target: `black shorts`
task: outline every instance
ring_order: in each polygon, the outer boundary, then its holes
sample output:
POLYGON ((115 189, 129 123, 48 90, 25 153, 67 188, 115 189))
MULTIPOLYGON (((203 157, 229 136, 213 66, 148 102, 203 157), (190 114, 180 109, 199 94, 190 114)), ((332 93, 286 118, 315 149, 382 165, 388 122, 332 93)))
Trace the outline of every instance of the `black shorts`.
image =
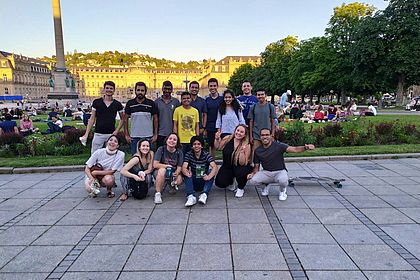
POLYGON ((209 147, 213 148, 214 146, 215 139, 215 135, 216 131, 207 131, 207 139, 209 147))

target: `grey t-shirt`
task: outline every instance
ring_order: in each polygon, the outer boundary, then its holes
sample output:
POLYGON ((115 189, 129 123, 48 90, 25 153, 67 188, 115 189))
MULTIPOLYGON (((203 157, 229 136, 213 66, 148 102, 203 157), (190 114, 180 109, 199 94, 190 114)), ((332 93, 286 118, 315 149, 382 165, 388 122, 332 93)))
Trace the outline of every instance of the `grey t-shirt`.
POLYGON ((271 119, 275 119, 276 115, 274 106, 270 103, 266 102, 266 104, 262 105, 258 103, 251 106, 249 111, 248 114, 248 119, 252 120, 254 121, 253 126, 253 138, 257 140, 261 139, 260 138, 260 130, 264 128, 269 128, 271 131, 271 119))
POLYGON ((159 147, 154 156, 154 160, 158 161, 163 164, 166 164, 174 166, 172 167, 182 166, 183 162, 183 154, 182 150, 177 150, 173 153, 169 152, 166 145, 159 147))
POLYGON ((171 97, 171 99, 169 103, 165 103, 165 101, 161 98, 156 99, 155 102, 158 112, 158 135, 163 136, 168 136, 173 130, 173 113, 176 107, 180 106, 180 103, 178 99, 171 97))
POLYGON ((255 151, 254 156, 254 164, 261 164, 264 170, 271 171, 287 170, 285 164, 283 155, 286 151, 289 146, 287 144, 280 142, 276 142, 274 141, 268 148, 264 148, 261 144, 255 151))

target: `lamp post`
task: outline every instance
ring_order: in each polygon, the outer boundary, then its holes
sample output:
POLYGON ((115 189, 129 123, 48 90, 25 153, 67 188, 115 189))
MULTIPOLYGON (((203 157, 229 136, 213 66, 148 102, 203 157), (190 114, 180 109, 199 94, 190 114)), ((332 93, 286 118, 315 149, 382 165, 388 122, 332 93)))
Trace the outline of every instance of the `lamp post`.
POLYGON ((184 81, 183 81, 185 84, 185 90, 188 91, 188 84, 190 81, 188 79, 188 71, 186 74, 186 77, 184 81))

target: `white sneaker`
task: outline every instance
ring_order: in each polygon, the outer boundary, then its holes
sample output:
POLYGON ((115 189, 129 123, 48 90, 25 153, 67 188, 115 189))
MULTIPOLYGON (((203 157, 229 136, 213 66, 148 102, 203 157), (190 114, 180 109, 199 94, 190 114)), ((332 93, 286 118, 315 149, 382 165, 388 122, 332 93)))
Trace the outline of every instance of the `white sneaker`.
POLYGON ((190 207, 196 204, 197 200, 195 196, 191 194, 191 196, 190 194, 187 198, 187 202, 185 204, 186 207, 190 207))
POLYGON ((206 204, 207 199, 207 195, 206 193, 202 193, 199 197, 199 201, 198 199, 199 203, 200 203, 204 205, 206 204))
POLYGON ((100 192, 100 185, 98 181, 96 180, 94 180, 91 185, 91 193, 95 195, 95 196, 99 194, 100 192))
POLYGON ((262 189, 261 194, 263 196, 268 196, 269 194, 269 186, 267 185, 262 189))
POLYGON ((234 184, 230 185, 226 188, 230 191, 235 192, 237 189, 236 185, 234 184))
POLYGON ((235 196, 235 197, 239 198, 243 197, 244 193, 244 190, 242 189, 237 189, 235 196))
POLYGON ((162 202, 161 194, 160 192, 156 192, 154 198, 154 203, 157 204, 161 204, 162 202))
POLYGON ((282 191, 284 192, 280 192, 279 196, 279 200, 282 201, 286 200, 287 198, 287 196, 286 191, 282 191))
POLYGON ((85 146, 86 146, 87 142, 87 141, 88 140, 83 137, 79 137, 79 139, 82 145, 85 146))

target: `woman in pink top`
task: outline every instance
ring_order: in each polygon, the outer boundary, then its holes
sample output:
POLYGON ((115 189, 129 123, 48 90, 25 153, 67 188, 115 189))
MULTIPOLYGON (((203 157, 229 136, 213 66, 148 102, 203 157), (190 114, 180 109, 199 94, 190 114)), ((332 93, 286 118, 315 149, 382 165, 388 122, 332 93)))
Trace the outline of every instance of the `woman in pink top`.
POLYGON ((25 136, 32 134, 33 132, 37 132, 40 130, 37 128, 34 129, 33 126, 32 121, 26 113, 21 120, 19 126, 20 133, 24 135, 25 136))

